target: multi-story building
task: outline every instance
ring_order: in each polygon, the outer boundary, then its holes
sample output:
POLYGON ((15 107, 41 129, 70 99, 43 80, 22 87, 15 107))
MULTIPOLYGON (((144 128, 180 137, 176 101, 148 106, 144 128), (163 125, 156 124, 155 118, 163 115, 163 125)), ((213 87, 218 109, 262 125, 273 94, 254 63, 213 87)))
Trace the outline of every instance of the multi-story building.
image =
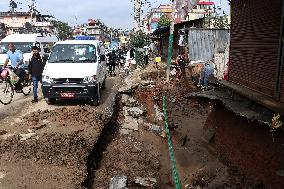
POLYGON ((44 15, 40 14, 34 7, 27 11, 18 12, 15 8, 11 8, 10 11, 2 12, 0 12, 0 23, 5 25, 6 31, 7 29, 7 34, 28 32, 32 30, 33 31, 43 32, 52 33, 56 33, 55 29, 53 25, 48 19, 53 17, 49 15, 44 15))
POLYGON ((92 19, 88 19, 88 21, 87 23, 80 26, 75 27, 73 31, 73 35, 75 36, 79 35, 83 35, 94 36, 97 40, 106 41, 110 40, 111 36, 109 30, 107 26, 99 20, 92 19))
MULTIPOLYGON (((154 31, 158 28, 158 23, 160 18, 164 15, 165 15, 170 19, 172 19, 172 6, 168 4, 166 5, 161 5, 157 8, 150 9, 152 10, 147 14, 146 15, 143 21, 143 28, 146 33, 150 33, 154 31)), ((175 23, 180 23, 182 20, 182 15, 175 13, 175 23)))
MULTIPOLYGON (((161 5, 157 8, 153 8, 149 13, 147 13, 143 21, 143 28, 144 32, 149 33, 151 33, 157 29, 159 20, 165 14, 168 18, 172 19, 172 5, 161 5)), ((194 9, 188 13, 188 15, 184 21, 184 16, 176 11, 175 16, 175 23, 177 24, 186 21, 194 20, 202 18, 207 14, 211 14, 215 11, 213 7, 215 3, 210 1, 210 0, 200 0, 194 9)))
POLYGON ((197 3, 196 7, 189 12, 187 18, 186 16, 186 21, 194 20, 202 18, 204 18, 205 15, 211 14, 215 12, 214 7, 215 3, 207 0, 208 1, 204 1, 202 0, 197 3))

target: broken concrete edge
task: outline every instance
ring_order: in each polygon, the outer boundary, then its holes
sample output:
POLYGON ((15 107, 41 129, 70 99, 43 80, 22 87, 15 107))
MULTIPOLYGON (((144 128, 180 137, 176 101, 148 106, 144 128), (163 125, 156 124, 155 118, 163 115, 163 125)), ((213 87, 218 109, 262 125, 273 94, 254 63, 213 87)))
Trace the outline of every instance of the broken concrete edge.
POLYGON ((269 122, 266 120, 260 119, 256 119, 253 117, 246 115, 248 114, 243 114, 240 112, 235 111, 231 106, 227 104, 224 98, 218 97, 214 95, 209 95, 198 93, 192 92, 194 93, 190 93, 183 97, 187 99, 195 98, 206 99, 211 100, 217 102, 221 102, 222 105, 227 109, 232 112, 236 115, 247 119, 250 122, 255 122, 255 121, 260 124, 267 126, 270 128, 270 122, 269 122))
POLYGON ((152 80, 148 80, 148 79, 151 74, 158 73, 158 70, 154 67, 149 66, 142 70, 135 70, 132 75, 128 77, 124 80, 124 85, 117 91, 122 94, 132 94, 138 87, 143 86, 150 86, 148 85, 155 86, 156 84, 156 82, 152 80))
POLYGON ((109 100, 110 104, 106 105, 106 108, 104 108, 103 112, 106 112, 102 115, 102 119, 106 122, 110 122, 114 114, 114 112, 117 100, 118 100, 119 94, 117 90, 115 90, 111 96, 108 98, 111 98, 110 102, 109 100))

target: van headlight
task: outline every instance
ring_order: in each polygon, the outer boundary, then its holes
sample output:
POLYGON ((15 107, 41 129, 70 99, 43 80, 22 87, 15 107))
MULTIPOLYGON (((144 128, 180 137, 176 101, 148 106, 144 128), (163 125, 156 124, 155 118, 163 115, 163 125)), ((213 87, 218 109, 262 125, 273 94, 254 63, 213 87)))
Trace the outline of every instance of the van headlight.
POLYGON ((96 75, 92 76, 87 76, 83 79, 83 83, 95 83, 97 79, 96 80, 96 75))
POLYGON ((42 76, 42 82, 48 83, 52 83, 53 81, 53 79, 48 76, 42 76))

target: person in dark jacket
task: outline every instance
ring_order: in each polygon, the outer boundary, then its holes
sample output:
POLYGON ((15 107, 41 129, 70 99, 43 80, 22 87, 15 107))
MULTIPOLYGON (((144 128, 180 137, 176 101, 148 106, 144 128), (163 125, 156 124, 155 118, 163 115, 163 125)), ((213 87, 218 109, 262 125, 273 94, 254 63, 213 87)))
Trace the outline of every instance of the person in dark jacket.
POLYGON ((38 102, 38 97, 37 93, 38 87, 38 82, 41 81, 42 75, 42 74, 44 67, 43 61, 39 53, 39 51, 38 47, 34 46, 33 48, 32 46, 32 52, 33 54, 31 59, 30 60, 28 68, 31 79, 32 77, 33 85, 33 91, 34 99, 31 101, 34 103, 38 102))
POLYGON ((109 68, 110 76, 116 76, 115 71, 116 64, 117 60, 118 59, 116 54, 114 50, 110 53, 109 60, 110 64, 109 62, 109 68))

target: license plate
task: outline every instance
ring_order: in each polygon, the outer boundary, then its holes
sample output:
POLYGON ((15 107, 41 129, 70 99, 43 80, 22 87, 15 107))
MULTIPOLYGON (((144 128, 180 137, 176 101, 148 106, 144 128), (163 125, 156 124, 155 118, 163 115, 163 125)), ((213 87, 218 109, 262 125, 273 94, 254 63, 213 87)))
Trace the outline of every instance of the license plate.
POLYGON ((62 93, 60 94, 62 98, 74 98, 75 94, 76 93, 62 93))

